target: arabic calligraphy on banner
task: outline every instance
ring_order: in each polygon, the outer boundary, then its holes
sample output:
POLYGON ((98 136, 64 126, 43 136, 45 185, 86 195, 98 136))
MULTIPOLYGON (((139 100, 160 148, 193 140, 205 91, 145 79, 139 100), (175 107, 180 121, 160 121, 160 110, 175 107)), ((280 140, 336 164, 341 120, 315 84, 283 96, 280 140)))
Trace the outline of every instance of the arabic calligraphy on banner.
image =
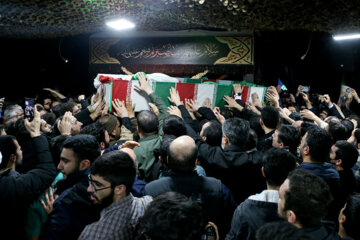
POLYGON ((165 65, 170 64, 193 65, 215 65, 219 64, 254 65, 253 52, 253 37, 213 37, 162 37, 140 38, 104 39, 90 39, 90 64, 120 64, 124 65, 133 64, 140 64, 165 65))

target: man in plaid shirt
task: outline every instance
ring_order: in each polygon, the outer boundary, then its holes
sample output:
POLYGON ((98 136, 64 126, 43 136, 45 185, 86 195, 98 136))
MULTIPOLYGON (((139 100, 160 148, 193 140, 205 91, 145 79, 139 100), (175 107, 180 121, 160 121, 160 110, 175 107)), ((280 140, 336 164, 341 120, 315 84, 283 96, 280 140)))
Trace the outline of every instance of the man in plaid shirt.
POLYGON ((152 200, 151 196, 146 196, 142 198, 133 197, 130 192, 136 175, 136 166, 134 161, 127 152, 120 151, 114 151, 105 154, 98 158, 94 163, 91 169, 91 173, 89 176, 89 186, 87 190, 91 195, 91 200, 96 204, 100 204, 104 206, 99 221, 86 226, 78 239, 119 239, 124 240, 133 238, 133 230, 139 218, 144 214, 145 208, 152 200))

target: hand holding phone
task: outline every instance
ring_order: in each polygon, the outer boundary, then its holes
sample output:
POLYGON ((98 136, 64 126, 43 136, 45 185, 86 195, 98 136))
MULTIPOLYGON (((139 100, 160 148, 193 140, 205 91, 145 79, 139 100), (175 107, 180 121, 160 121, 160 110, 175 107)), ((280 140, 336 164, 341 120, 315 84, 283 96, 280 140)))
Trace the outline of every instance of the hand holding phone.
POLYGON ((36 98, 25 98, 25 108, 24 113, 25 111, 25 117, 31 121, 33 120, 34 116, 35 99, 36 98))

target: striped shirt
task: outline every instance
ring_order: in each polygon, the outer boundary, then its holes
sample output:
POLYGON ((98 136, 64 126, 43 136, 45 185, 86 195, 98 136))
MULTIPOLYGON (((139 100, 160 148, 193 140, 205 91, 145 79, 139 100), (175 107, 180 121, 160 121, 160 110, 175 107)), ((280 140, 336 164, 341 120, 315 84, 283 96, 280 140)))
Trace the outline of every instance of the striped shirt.
POLYGON ((134 197, 130 192, 129 196, 119 201, 113 203, 102 211, 99 221, 86 226, 79 238, 79 240, 104 239, 118 239, 120 240, 133 239, 133 234, 134 228, 138 220, 144 213, 146 207, 152 200, 151 196, 147 196, 140 198, 134 197))

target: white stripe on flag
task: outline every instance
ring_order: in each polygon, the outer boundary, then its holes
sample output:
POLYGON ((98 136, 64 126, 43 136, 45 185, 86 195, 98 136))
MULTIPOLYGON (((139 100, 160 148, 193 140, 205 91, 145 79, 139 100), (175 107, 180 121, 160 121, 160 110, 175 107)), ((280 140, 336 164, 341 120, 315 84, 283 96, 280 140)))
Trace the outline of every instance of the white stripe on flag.
POLYGON ((139 81, 135 80, 132 80, 131 93, 131 99, 133 104, 136 103, 135 108, 135 112, 138 112, 144 110, 150 110, 147 99, 146 94, 141 94, 137 91, 136 91, 134 86, 137 85, 139 85, 139 81))
POLYGON ((215 99, 214 101, 215 93, 215 85, 213 84, 197 84, 197 93, 196 98, 197 102, 198 102, 202 105, 206 98, 210 98, 212 104, 214 105, 215 99))
POLYGON ((252 95, 253 93, 257 93, 258 97, 259 95, 260 102, 262 105, 264 98, 265 88, 263 87, 250 87, 248 95, 248 101, 253 102, 252 99, 252 95))

